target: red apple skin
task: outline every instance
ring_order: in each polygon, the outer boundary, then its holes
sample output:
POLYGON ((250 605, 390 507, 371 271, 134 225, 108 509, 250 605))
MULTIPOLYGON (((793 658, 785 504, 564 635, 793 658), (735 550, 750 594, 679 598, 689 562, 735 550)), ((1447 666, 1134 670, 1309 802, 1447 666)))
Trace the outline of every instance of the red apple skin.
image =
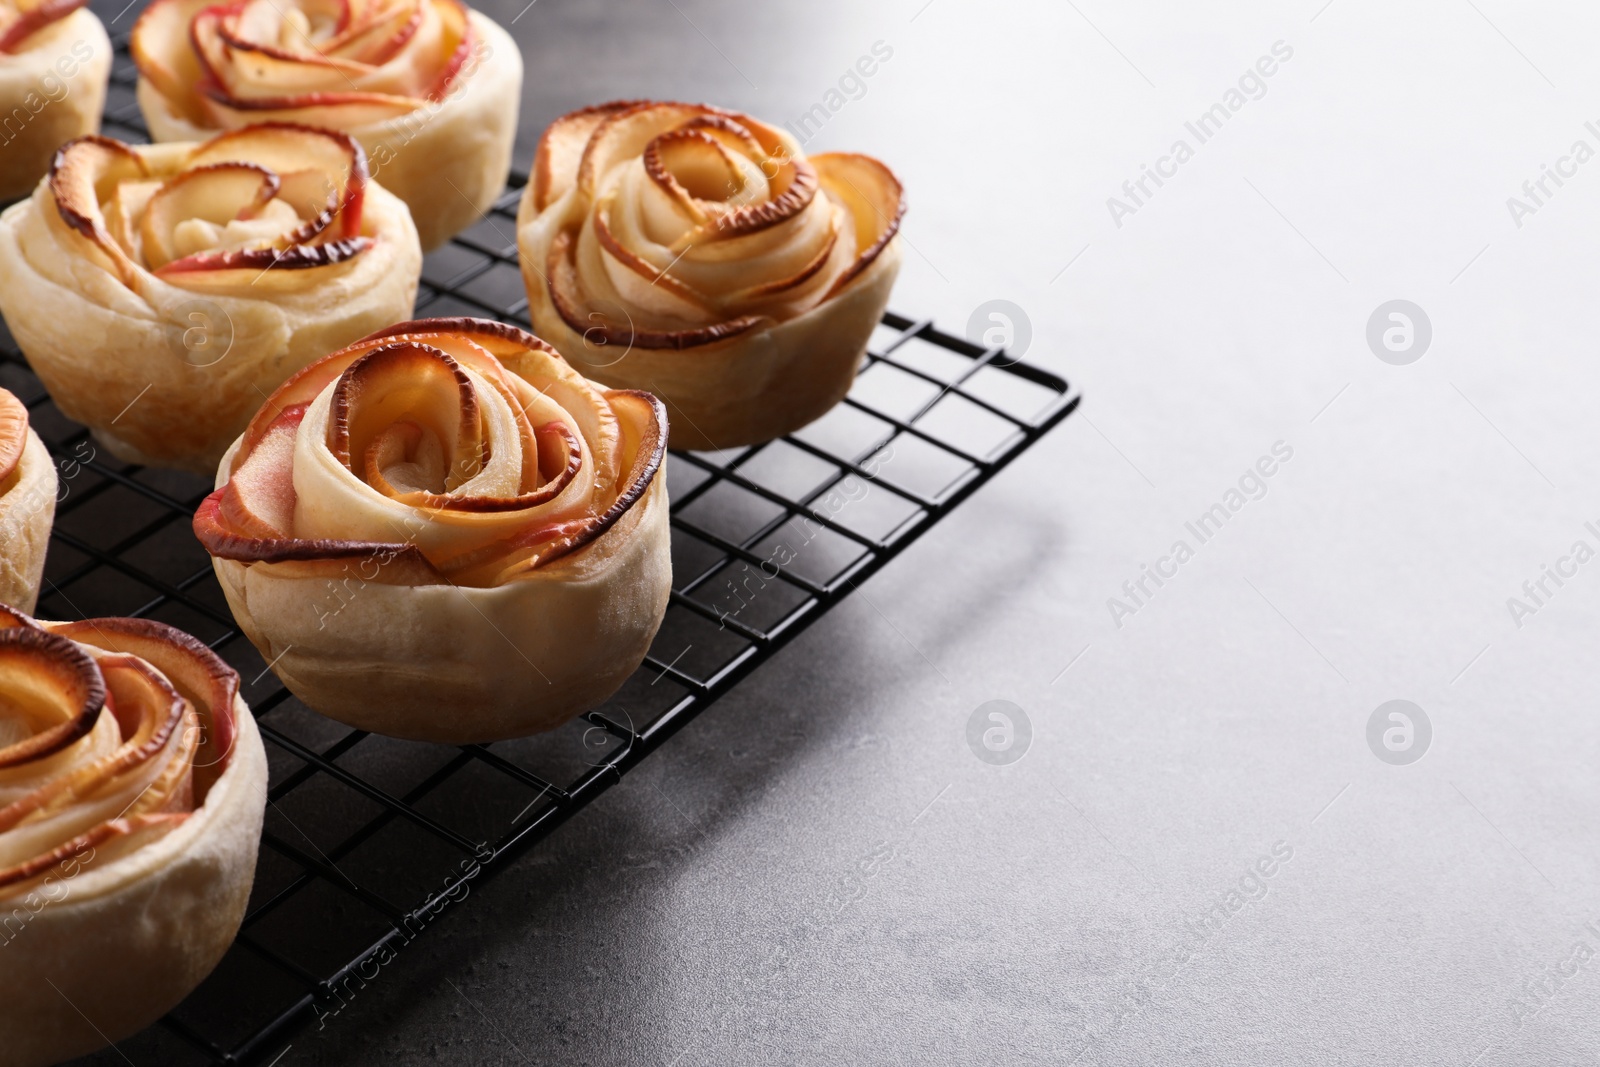
MULTIPOLYGON (((415 34, 420 27, 423 20, 423 12, 420 3, 413 10, 404 23, 384 42, 362 61, 378 67, 393 58, 415 34)), ((341 25, 336 36, 337 45, 331 50, 336 51, 348 43, 345 25, 341 25)), ((357 35, 348 35, 352 39, 367 30, 363 28, 357 35)))
POLYGON ((200 252, 173 261, 153 272, 158 276, 198 272, 241 269, 270 270, 308 269, 333 265, 350 259, 374 245, 372 238, 361 236, 313 245, 297 245, 285 250, 263 248, 200 252))
POLYGON ((245 0, 235 0, 235 2, 220 5, 202 10, 191 19, 188 29, 191 47, 200 68, 202 84, 217 85, 221 84, 217 71, 211 66, 199 37, 199 28, 204 20, 219 21, 242 10, 245 0))
POLYGON ((355 239, 360 233, 366 186, 369 180, 369 166, 365 152, 360 143, 346 133, 287 121, 266 121, 251 126, 224 132, 206 142, 206 146, 269 135, 271 131, 285 131, 331 139, 339 144, 349 156, 349 170, 343 202, 330 209, 326 216, 313 220, 294 235, 296 243, 308 241, 325 228, 335 215, 341 219, 342 236, 355 239))
POLYGON ((86 238, 109 259, 122 281, 131 284, 136 267, 105 230, 94 191, 94 176, 80 173, 93 165, 88 157, 91 149, 105 151, 132 165, 136 174, 144 178, 149 173, 142 157, 120 142, 100 135, 89 135, 66 143, 58 149, 46 179, 48 188, 64 223, 86 238), (89 195, 93 203, 92 209, 76 199, 86 176, 90 184, 89 195))
POLYGON ((295 498, 292 473, 292 454, 294 438, 307 409, 304 404, 287 407, 272 423, 260 444, 272 448, 268 453, 259 448, 242 457, 244 461, 235 471, 219 494, 219 519, 242 536, 269 539, 279 535, 292 523, 295 498), (289 462, 277 462, 285 456, 289 456, 289 462))
POLYGON ((426 95, 427 99, 436 101, 442 99, 453 81, 465 65, 468 58, 472 53, 475 42, 475 35, 470 19, 468 10, 460 0, 448 0, 458 10, 463 30, 462 38, 441 74, 439 79, 426 95))
POLYGON ((319 66, 337 66, 326 58, 315 54, 308 55, 291 52, 276 46, 249 41, 235 36, 228 30, 218 30, 218 38, 232 50, 260 53, 285 62, 304 63, 319 66))
POLYGON ((31 35, 44 27, 69 15, 85 4, 88 0, 45 0, 40 5, 24 13, 0 37, 0 54, 11 54, 31 35))

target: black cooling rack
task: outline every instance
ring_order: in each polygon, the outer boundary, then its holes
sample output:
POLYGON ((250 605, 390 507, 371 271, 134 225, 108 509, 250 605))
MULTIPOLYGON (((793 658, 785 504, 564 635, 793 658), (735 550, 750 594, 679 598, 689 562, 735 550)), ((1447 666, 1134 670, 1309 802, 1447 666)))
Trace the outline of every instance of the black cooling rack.
MULTIPOLYGON (((667 617, 643 667, 608 704, 550 735, 484 746, 449 747, 399 741, 345 727, 309 712, 283 688, 235 626, 189 520, 209 486, 194 476, 121 464, 58 412, 4 333, 0 383, 28 402, 34 426, 56 456, 62 489, 39 612, 41 617, 150 616, 194 632, 238 668, 269 752, 269 801, 256 881, 240 937, 212 976, 168 1017, 95 1063, 257 1063, 279 1054, 297 1026, 335 1015, 395 954, 465 896, 472 882, 493 875, 588 803, 904 549, 1069 414, 1078 402, 1064 379, 937 330, 929 321, 886 314, 851 395, 828 416, 780 442, 717 453, 673 453, 666 467, 672 501, 674 588, 667 617)), ((518 175, 487 218, 426 259, 418 315, 478 315, 529 325, 514 243, 514 216, 523 178, 518 175)), ((147 140, 133 97, 134 73, 120 41, 106 116, 106 132, 129 141, 147 140)))

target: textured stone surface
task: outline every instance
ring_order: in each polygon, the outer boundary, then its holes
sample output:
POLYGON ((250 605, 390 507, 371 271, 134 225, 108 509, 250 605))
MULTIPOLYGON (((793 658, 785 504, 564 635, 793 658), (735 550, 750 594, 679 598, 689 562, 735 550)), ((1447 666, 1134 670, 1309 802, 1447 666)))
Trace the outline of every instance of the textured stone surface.
MULTIPOLYGON (((1600 77, 1591 61, 1600 16, 1577 5, 1380 6, 1353 0, 1217 5, 923 1, 766 3, 539 0, 511 24, 528 59, 519 160, 549 118, 599 99, 645 95, 718 101, 783 121, 805 111, 881 38, 895 53, 810 145, 871 151, 896 166, 911 193, 906 267, 894 306, 958 329, 983 300, 1008 298, 1031 316, 1033 359, 1082 382, 1084 410, 595 805, 421 938, 327 1028, 296 1037, 281 1064, 415 1064, 1081 1063, 1576 1064, 1596 1061, 1600 962, 1534 990, 1600 929, 1595 643, 1600 634, 1600 564, 1583 567, 1518 629, 1505 603, 1600 519, 1600 474, 1592 454, 1600 163, 1589 163, 1516 227, 1505 201, 1582 138, 1600 77), (965 745, 967 716, 992 698, 1017 702, 1033 721, 1032 750, 1011 767, 980 763, 965 745), (1434 735, 1425 759, 1393 767, 1367 749, 1368 716, 1397 697, 1426 709, 1434 735), (1365 341, 1372 310, 1400 297, 1431 317, 1432 348, 1409 367, 1380 362, 1365 341), (1186 528, 1280 440, 1294 456, 1203 546, 1186 528), (1294 53, 1205 145, 1186 129, 1280 40, 1294 53), (1118 228, 1105 202, 1182 137, 1195 153, 1118 228), (1196 551, 1119 629, 1106 602, 1182 538, 1196 551), (1278 841, 1293 852, 1219 930, 1189 931, 1278 841)), ((485 10, 510 24, 522 0, 494 0, 485 10)))

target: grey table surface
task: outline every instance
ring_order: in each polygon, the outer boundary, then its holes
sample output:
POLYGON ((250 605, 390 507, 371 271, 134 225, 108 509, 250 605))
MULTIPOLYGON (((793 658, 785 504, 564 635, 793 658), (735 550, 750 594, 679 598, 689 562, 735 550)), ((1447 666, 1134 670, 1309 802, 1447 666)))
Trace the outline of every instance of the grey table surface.
POLYGON ((893 306, 960 331, 985 301, 1008 300, 1026 314, 1029 359, 1073 377, 1087 395, 1082 411, 554 837, 446 915, 324 1026, 293 1037, 279 1065, 330 1064, 1184 1063, 1580 1064, 1600 1060, 1600 794, 1592 650, 1600 633, 1600 475, 1594 448, 1600 178, 1596 10, 1582 5, 1341 0, 1213 4, 928 0, 726 3, 719 0, 489 0, 483 8, 515 33, 527 62, 517 157, 559 113, 605 99, 643 96, 713 101, 784 123, 822 104, 828 115, 806 147, 866 150, 892 163, 909 189, 908 254, 893 306), (1034 734, 1023 759, 1002 767, 976 759, 965 738, 973 709, 999 698, 1024 708, 1034 734), (845 76, 876 45, 893 51, 869 79, 845 76), (1189 526, 1219 503, 1227 520, 1202 538, 1189 526), (1415 704, 1406 725, 1376 710, 1397 698, 1415 704), (1411 336, 1381 305, 1410 300, 1411 336))

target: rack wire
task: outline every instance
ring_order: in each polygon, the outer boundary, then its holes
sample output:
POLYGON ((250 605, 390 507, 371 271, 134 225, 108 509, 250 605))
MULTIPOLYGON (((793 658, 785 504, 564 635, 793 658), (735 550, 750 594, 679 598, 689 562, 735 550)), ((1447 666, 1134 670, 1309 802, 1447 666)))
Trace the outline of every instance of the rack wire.
MULTIPOLYGON (((62 487, 39 614, 50 619, 122 615, 155 617, 198 635, 238 669, 270 756, 269 802, 255 885, 240 935, 212 977, 161 1022, 121 1045, 134 1062, 241 1064, 266 1062, 304 1023, 333 1015, 409 942, 465 895, 470 884, 492 876, 575 814, 912 543, 1067 416, 1079 399, 1064 379, 892 311, 884 316, 850 397, 822 420, 777 442, 716 453, 674 452, 666 468, 672 505, 674 587, 666 619, 642 667, 610 702, 560 730, 525 740, 459 747, 410 743, 350 729, 311 713, 283 688, 236 626, 188 521, 210 486, 195 476, 128 465, 100 452, 86 430, 60 415, 5 332, 0 338, 0 383, 21 397, 55 458, 62 487)), ((524 177, 517 175, 488 217, 425 260, 418 316, 470 314, 529 325, 514 241, 514 216, 524 177)), ((119 42, 104 126, 110 136, 144 142, 125 39, 119 42)), ((109 1051, 98 1062, 123 1062, 109 1051)))

